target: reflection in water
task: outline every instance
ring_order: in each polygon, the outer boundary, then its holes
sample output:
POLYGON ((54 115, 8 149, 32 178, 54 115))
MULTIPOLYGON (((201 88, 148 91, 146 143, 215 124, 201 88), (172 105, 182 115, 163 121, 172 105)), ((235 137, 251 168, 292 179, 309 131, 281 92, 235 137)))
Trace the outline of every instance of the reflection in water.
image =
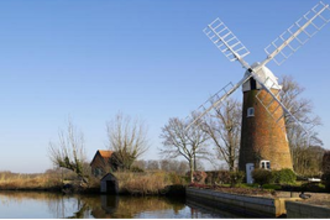
POLYGON ((173 212, 172 216, 174 216, 177 212, 185 207, 184 201, 178 202, 173 201, 167 198, 161 197, 139 197, 121 196, 123 197, 102 195, 101 196, 92 198, 88 197, 83 199, 92 209, 91 214, 96 218, 135 218, 141 213, 149 212, 153 212, 157 213, 163 210, 170 210, 173 212), (101 203, 97 201, 98 199, 101 203))
POLYGON ((242 218, 251 217, 243 213, 239 212, 236 211, 235 213, 227 211, 226 208, 222 207, 220 210, 220 207, 214 208, 214 203, 213 206, 208 205, 205 203, 196 201, 194 200, 188 199, 187 198, 186 203, 190 208, 191 212, 191 214, 190 218, 203 218, 204 213, 209 213, 209 218, 218 218, 220 215, 222 219, 223 218, 242 218))
POLYGON ((186 205, 184 199, 180 198, 171 199, 163 197, 139 197, 119 196, 97 195, 65 195, 50 193, 22 192, 0 192, 0 218, 210 218, 233 217, 237 216, 226 215, 208 210, 199 209, 197 204, 190 204, 186 205))

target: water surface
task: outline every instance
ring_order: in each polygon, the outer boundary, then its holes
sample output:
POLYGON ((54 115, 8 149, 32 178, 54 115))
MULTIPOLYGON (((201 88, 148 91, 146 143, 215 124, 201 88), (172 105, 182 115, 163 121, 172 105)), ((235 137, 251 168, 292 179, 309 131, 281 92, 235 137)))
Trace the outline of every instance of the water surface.
POLYGON ((220 210, 206 209, 194 202, 186 201, 182 198, 150 197, 111 196, 103 195, 65 195, 41 192, 0 192, 0 218, 226 218, 230 217, 234 218, 242 217, 238 215, 220 210))

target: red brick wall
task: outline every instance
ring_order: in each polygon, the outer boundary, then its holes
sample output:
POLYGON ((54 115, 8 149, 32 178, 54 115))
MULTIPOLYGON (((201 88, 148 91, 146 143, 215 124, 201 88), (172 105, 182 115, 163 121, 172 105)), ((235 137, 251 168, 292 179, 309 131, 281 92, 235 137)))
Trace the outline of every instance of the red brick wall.
MULTIPOLYGON (((252 90, 250 91, 244 92, 243 99, 243 106, 241 140, 241 144, 239 162, 239 170, 245 171, 246 163, 254 163, 255 167, 259 167, 260 159, 269 160, 271 164, 271 168, 276 170, 284 168, 293 168, 288 142, 287 141, 285 128, 280 128, 284 125, 284 121, 283 117, 277 124, 274 119, 255 97, 259 90, 252 90), (247 109, 250 107, 254 107, 255 113, 255 117, 247 117, 247 109)), ((262 91, 261 95, 266 97, 266 103, 273 99, 266 91, 262 91)), ((274 110, 277 106, 277 102, 275 101, 271 106, 270 110, 274 110)), ((280 108, 276 113, 275 118, 282 114, 282 109, 280 108)))

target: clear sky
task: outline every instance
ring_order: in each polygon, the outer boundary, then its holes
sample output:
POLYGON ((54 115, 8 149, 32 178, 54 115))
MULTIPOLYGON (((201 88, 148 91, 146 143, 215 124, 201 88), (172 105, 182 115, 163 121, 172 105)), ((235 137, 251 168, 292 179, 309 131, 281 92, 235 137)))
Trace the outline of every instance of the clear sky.
MULTIPOLYGON (((159 159, 158 149, 162 146, 159 137, 162 127, 170 117, 185 117, 209 97, 230 81, 235 83, 242 77, 244 72, 239 63, 231 63, 219 52, 201 30, 217 17, 224 21, 252 53, 245 60, 250 63, 263 60, 266 56, 263 49, 294 22, 319 1, 313 0, 268 0, 233 0, 229 1, 209 0, 169 0, 165 1, 149 0, 100 1, 88 0, 56 0, 52 1, 36 0, 0 1, 0 98, 1 102, 0 119, 0 170, 9 170, 13 172, 43 172, 52 166, 47 156, 49 140, 56 141, 59 128, 64 128, 69 115, 84 134, 86 141, 87 157, 91 159, 97 149, 105 149, 106 140, 105 123, 115 116, 118 111, 144 118, 148 125, 151 147, 143 159, 159 159)), ((302 48, 279 67, 272 63, 267 66, 278 76, 291 75, 306 89, 303 96, 313 100, 315 111, 323 120, 323 126, 318 129, 325 148, 330 148, 330 104, 329 100, 330 62, 330 25, 327 25, 302 48)), ((241 99, 241 89, 234 94, 237 99, 241 99)))

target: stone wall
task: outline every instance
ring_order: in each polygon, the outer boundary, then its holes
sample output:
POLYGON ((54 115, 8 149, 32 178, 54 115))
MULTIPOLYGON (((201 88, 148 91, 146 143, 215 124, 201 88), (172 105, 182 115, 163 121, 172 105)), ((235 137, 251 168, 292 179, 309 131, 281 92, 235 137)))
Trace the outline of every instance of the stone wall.
POLYGON ((286 200, 296 200, 300 198, 289 198, 285 199, 281 198, 274 199, 270 198, 257 197, 244 195, 232 194, 219 192, 212 190, 201 189, 191 188, 186 188, 186 198, 194 200, 208 205, 216 208, 220 208, 232 211, 237 212, 242 215, 249 217, 273 217, 271 218, 282 216, 286 214, 285 203, 286 200))
POLYGON ((297 202, 287 201, 286 204, 287 214, 287 218, 329 218, 330 216, 330 209, 325 207, 317 206, 308 204, 300 203, 302 202, 297 202))

